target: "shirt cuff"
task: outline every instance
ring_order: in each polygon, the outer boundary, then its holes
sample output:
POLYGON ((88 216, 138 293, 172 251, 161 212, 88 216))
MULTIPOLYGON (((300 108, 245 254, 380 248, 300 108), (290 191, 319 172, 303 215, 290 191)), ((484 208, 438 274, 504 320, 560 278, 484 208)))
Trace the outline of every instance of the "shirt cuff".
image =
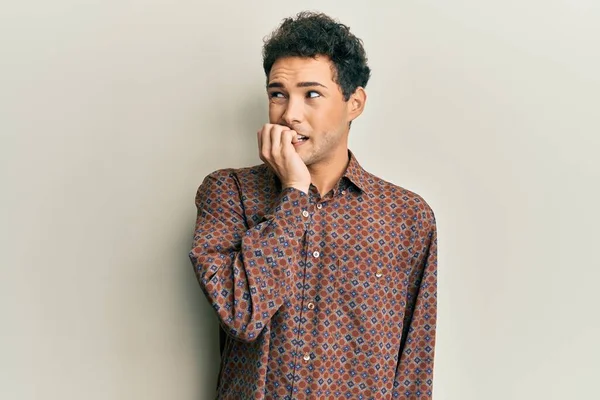
POLYGON ((293 187, 289 187, 283 189, 274 202, 270 212, 265 216, 269 219, 274 219, 283 230, 290 238, 297 239, 301 239, 307 229, 310 222, 310 214, 308 210, 310 205, 309 195, 293 187))

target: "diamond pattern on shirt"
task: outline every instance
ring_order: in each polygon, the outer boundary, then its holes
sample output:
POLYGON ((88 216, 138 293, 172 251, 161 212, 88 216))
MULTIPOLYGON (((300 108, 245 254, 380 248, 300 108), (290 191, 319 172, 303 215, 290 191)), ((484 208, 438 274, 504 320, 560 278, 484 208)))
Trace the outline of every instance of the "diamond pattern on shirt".
POLYGON ((219 318, 221 327, 227 334, 219 376, 218 399, 431 399, 436 320, 437 240, 434 212, 420 196, 367 173, 349 151, 349 163, 344 175, 332 191, 322 197, 312 184, 308 194, 292 188, 282 188, 278 178, 264 165, 239 169, 223 169, 208 175, 196 192, 198 215, 190 258, 203 291, 219 318))

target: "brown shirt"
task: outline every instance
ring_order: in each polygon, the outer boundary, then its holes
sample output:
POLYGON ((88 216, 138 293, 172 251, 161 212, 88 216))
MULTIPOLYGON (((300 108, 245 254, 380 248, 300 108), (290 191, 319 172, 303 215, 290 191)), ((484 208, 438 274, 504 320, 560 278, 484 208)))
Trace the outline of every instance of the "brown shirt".
POLYGON ((436 320, 437 248, 435 217, 427 203, 418 195, 374 176, 363 169, 349 151, 350 160, 345 173, 334 189, 322 198, 312 184, 308 195, 293 188, 282 189, 278 179, 267 166, 219 170, 206 177, 196 193, 198 214, 191 258, 201 288, 214 309, 227 336, 219 377, 218 399, 431 399, 436 320))

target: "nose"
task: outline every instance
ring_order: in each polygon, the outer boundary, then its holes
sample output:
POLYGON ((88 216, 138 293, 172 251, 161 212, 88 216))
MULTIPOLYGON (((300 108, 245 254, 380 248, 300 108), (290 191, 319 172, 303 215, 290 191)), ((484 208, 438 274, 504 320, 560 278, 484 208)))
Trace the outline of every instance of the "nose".
POLYGON ((304 111, 303 107, 304 107, 303 101, 290 97, 287 103, 287 105, 283 115, 282 114, 282 119, 287 126, 291 127, 302 122, 303 118, 304 111))

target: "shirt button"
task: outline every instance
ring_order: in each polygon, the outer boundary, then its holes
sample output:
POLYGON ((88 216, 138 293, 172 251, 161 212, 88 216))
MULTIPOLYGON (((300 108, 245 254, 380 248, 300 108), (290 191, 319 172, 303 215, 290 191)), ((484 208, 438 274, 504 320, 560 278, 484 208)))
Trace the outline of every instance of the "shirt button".
POLYGON ((316 251, 314 252, 313 253, 313 257, 318 258, 320 255, 321 254, 317 251, 316 251))
POLYGON ((302 212, 302 214, 304 217, 308 217, 309 216, 309 212, 305 210, 302 212))
POLYGON ((303 356, 303 358, 305 361, 309 361, 310 359, 310 355, 311 354, 307 353, 303 356))
POLYGON ((341 194, 344 195, 346 194, 346 191, 344 190, 342 190, 341 194))
POLYGON ((308 309, 312 309, 310 310, 314 309, 315 305, 314 307, 314 303, 310 302, 307 304, 308 309))
POLYGON ((376 271, 378 272, 374 275, 379 278, 380 277, 383 275, 381 271, 376 271))
POLYGON ((317 207, 316 205, 317 209, 322 209, 322 204, 318 203, 320 204, 317 204, 317 207))

